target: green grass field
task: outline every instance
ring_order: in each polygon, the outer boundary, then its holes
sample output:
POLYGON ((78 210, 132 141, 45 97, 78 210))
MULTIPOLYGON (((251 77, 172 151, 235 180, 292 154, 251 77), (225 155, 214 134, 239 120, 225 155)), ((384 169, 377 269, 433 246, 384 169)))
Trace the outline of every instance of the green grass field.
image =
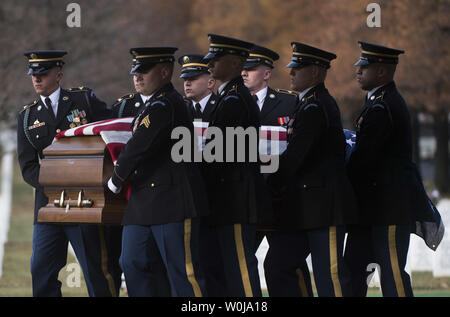
MULTIPOLYGON (((5 246, 5 250, 3 268, 3 275, 0 279, 0 297, 27 297, 32 296, 31 284, 30 263, 32 239, 33 217, 33 193, 32 188, 23 181, 16 162, 15 168, 13 191, 13 202, 8 242, 5 246)), ((442 278, 434 278, 431 272, 412 272, 412 279, 415 296, 434 297, 450 296, 450 277, 442 278)), ((60 280, 63 286, 62 289, 63 296, 74 297, 82 297, 87 296, 87 291, 83 279, 81 282, 81 287, 69 287, 66 282, 70 272, 66 272, 66 267, 60 271, 60 280)), ((379 289, 369 289, 369 296, 374 297, 381 296, 379 289)), ((69 255, 66 263, 71 263, 76 262, 75 258, 69 255)))

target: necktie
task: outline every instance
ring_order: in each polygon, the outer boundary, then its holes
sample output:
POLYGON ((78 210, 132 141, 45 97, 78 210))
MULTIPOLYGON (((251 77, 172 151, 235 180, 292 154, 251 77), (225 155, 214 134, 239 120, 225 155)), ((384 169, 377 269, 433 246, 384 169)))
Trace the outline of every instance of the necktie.
POLYGON ((46 97, 45 99, 45 103, 50 114, 53 119, 55 119, 55 115, 53 110, 52 103, 49 97, 46 97))
POLYGON ((202 118, 202 114, 201 107, 199 103, 196 103, 195 106, 195 110, 196 114, 195 116, 196 120, 198 117, 198 119, 202 118))

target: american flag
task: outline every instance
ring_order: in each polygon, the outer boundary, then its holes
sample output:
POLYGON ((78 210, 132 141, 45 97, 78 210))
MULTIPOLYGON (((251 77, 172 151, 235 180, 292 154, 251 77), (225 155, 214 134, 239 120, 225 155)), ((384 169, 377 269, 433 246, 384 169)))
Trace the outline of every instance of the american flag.
MULTIPOLYGON (((123 147, 132 136, 132 129, 131 124, 134 118, 130 117, 124 118, 112 119, 95 122, 84 125, 63 131, 56 135, 55 138, 70 137, 84 135, 100 135, 105 143, 112 157, 113 163, 115 163, 123 147)), ((286 150, 287 144, 287 133, 286 128, 279 126, 260 126, 259 151, 260 155, 280 155, 286 150)), ((195 132, 198 138, 198 143, 203 150, 206 140, 206 135, 208 126, 208 122, 194 120, 193 124, 195 132)), ((346 152, 349 157, 355 143, 356 135, 354 131, 344 129, 344 133, 346 138, 347 146, 346 152)))
POLYGON ((133 117, 125 117, 127 118, 112 119, 95 122, 66 130, 61 132, 55 136, 55 140, 64 137, 69 137, 85 135, 100 135, 105 143, 111 155, 113 163, 116 162, 121 150, 131 137, 132 135, 132 129, 131 124, 133 120, 133 117))

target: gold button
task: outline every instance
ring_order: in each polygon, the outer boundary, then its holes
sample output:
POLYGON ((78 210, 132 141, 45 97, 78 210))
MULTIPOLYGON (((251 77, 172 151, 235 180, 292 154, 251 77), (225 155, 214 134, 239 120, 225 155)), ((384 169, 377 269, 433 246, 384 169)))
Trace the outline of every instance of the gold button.
POLYGON ((307 185, 305 184, 304 183, 303 188, 307 188, 307 185))
POLYGON ((137 175, 137 170, 136 171, 135 169, 134 174, 137 175))
POLYGON ((60 133, 61 131, 62 130, 58 129, 57 128, 56 133, 60 133))
POLYGON ((37 140, 39 137, 39 135, 36 135, 37 140))
POLYGON ((153 183, 152 182, 151 187, 154 187, 156 185, 153 183))

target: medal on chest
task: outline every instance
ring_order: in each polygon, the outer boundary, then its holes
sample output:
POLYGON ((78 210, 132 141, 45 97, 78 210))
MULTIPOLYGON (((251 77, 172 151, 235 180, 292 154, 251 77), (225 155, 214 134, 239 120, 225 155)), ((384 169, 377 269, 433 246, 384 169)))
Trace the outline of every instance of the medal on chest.
POLYGON ((66 117, 69 123, 69 127, 71 128, 74 128, 88 123, 86 112, 84 110, 80 110, 76 109, 71 111, 71 114, 67 115, 66 117))

